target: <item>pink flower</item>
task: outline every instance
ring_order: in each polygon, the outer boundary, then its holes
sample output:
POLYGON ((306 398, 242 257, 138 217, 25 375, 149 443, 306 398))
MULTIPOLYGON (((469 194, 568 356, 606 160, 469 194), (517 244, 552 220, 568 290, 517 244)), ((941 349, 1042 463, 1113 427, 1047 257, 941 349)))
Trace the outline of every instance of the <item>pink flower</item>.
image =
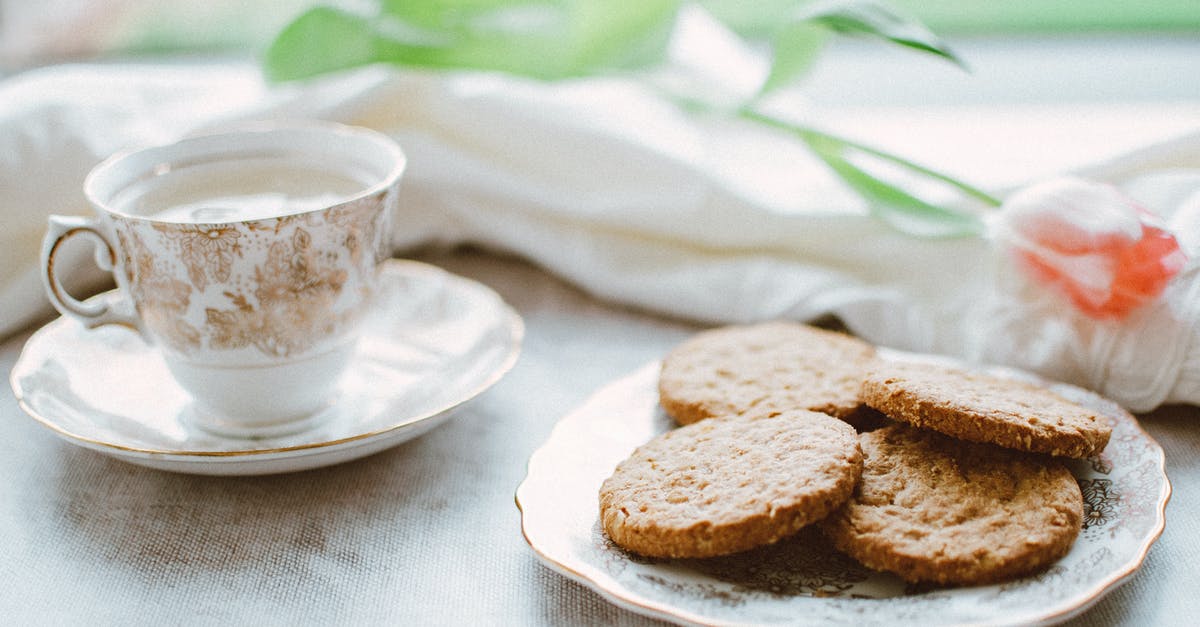
POLYGON ((1155 300, 1187 261, 1175 238, 1156 215, 1141 207, 1112 186, 1073 178, 1059 178, 1023 189, 1006 200, 993 225, 996 240, 1011 253, 1028 276, 1063 293, 1083 313, 1096 319, 1120 319, 1145 303, 1155 300))

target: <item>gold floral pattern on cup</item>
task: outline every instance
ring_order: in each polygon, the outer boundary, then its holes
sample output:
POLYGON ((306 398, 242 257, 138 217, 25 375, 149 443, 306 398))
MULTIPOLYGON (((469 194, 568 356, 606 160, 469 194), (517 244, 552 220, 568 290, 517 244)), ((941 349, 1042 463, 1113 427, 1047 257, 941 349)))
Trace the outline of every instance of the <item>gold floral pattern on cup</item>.
POLYGON ((157 263, 153 254, 135 227, 115 228, 115 231, 124 257, 123 264, 126 279, 132 290, 136 290, 143 326, 155 331, 160 340, 172 349, 184 353, 199 347, 201 342, 200 330, 185 320, 185 315, 191 303, 193 286, 167 270, 165 264, 157 263))
POLYGON ((253 291, 254 303, 246 294, 225 292, 234 309, 207 308, 205 312, 210 347, 217 349, 236 349, 253 345, 267 355, 285 357, 307 350, 316 339, 336 333, 349 312, 332 313, 332 306, 346 284, 348 272, 338 267, 322 263, 312 248, 310 235, 302 228, 297 228, 290 241, 278 241, 271 245, 267 262, 258 272, 262 279, 253 291))
POLYGON ((203 351, 228 351, 252 348, 266 356, 283 359, 300 355, 338 336, 357 320, 374 289, 374 268, 386 255, 387 228, 384 193, 345 203, 323 211, 240 223, 204 224, 154 222, 114 216, 112 225, 124 254, 124 277, 145 328, 173 350, 187 356, 203 351), (265 257, 251 259, 246 252, 262 248, 257 241, 269 237, 265 257), (201 312, 192 304, 207 293, 201 312), (211 302, 214 291, 219 304, 211 302))
POLYGON ((220 282, 228 281, 234 259, 243 255, 239 241, 243 236, 237 224, 214 224, 210 225, 155 223, 154 228, 176 243, 180 257, 186 260, 187 274, 192 284, 198 289, 204 290, 209 280, 220 282))
POLYGON ((111 324, 131 328, 157 349, 173 377, 192 398, 189 423, 228 437, 272 437, 313 427, 336 401, 340 377, 355 356, 363 319, 375 303, 381 262, 389 256, 391 221, 406 160, 394 141, 371 130, 319 123, 264 125, 185 138, 175 143, 118 154, 91 170, 83 189, 97 217, 51 216, 42 249, 43 280, 50 303, 88 329, 111 324), (122 298, 83 302, 70 295, 60 282, 59 248, 78 235, 93 241, 101 268, 112 271, 122 298))

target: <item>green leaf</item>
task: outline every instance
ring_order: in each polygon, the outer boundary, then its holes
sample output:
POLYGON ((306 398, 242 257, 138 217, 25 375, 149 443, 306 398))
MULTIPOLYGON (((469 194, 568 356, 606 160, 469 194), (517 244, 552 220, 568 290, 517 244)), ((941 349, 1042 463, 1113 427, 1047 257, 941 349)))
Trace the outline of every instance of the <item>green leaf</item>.
POLYGON ((905 234, 927 238, 945 238, 977 235, 983 232, 983 223, 978 217, 957 212, 928 203, 891 184, 876 178, 847 160, 843 155, 838 145, 832 144, 821 138, 809 136, 804 139, 813 151, 853 189, 869 202, 873 216, 905 234))
POLYGON ((788 17, 796 12, 797 8, 812 0, 699 0, 699 4, 715 18, 731 30, 746 38, 755 39, 769 39, 780 27, 781 23, 789 23, 788 17))
POLYGON ((292 80, 371 63, 377 59, 377 41, 369 21, 359 16, 328 7, 317 7, 301 15, 280 33, 265 53, 263 64, 267 78, 275 81, 292 80))
POLYGON ((823 49, 827 39, 827 32, 823 29, 807 22, 791 23, 780 29, 772 39, 772 63, 769 75, 760 89, 759 95, 764 95, 797 81, 809 71, 823 49))
POLYGON ((819 0, 801 8, 796 17, 826 26, 836 32, 844 34, 855 34, 876 37, 910 48, 942 57, 964 68, 965 64, 944 42, 917 20, 903 15, 875 0, 819 0))
POLYGON ((586 74, 598 69, 621 69, 649 67, 664 60, 681 2, 677 0, 638 0, 615 2, 611 0, 577 0, 571 3, 571 31, 568 36, 578 74, 586 74))
POLYGON ((868 155, 899 166, 913 174, 927 178, 949 186, 966 196, 989 207, 998 207, 1002 204, 1000 200, 975 187, 946 175, 924 167, 898 156, 862 144, 810 130, 810 134, 819 135, 829 140, 838 142, 844 146, 846 150, 851 150, 868 155))
POLYGON ((328 8, 313 9, 284 29, 268 51, 265 63, 269 79, 288 80, 375 62, 420 67, 501 71, 547 80, 584 76, 610 70, 653 65, 664 58, 680 0, 642 0, 635 2, 610 2, 603 0, 459 0, 444 3, 431 0, 387 1, 379 15, 368 17, 328 8))
POLYGON ((741 117, 796 135, 851 188, 868 201, 873 216, 903 233, 923 238, 942 238, 959 237, 982 234, 984 227, 982 219, 972 213, 935 205, 919 198, 899 187, 876 177, 852 161, 852 157, 865 155, 899 166, 912 175, 930 179, 950 186, 967 196, 991 206, 997 206, 999 202, 981 190, 893 155, 828 134, 787 122, 750 109, 742 109, 741 117))
POLYGON ((803 22, 813 23, 841 34, 870 36, 945 58, 965 68, 963 61, 943 42, 919 21, 901 13, 876 0, 732 0, 700 0, 700 4, 720 22, 743 37, 760 41, 773 41, 782 30, 803 22))
POLYGON ((701 5, 728 28, 750 40, 769 42, 772 56, 771 70, 758 95, 763 96, 797 81, 808 72, 824 47, 824 32, 832 32, 847 35, 866 35, 945 58, 963 66, 961 60, 939 39, 918 21, 901 15, 875 0, 761 0, 754 2, 739 0, 700 0, 701 5))
POLYGON ((556 4, 555 0, 382 0, 381 13, 401 19, 413 25, 431 29, 452 29, 468 22, 473 18, 500 10, 511 9, 534 9, 552 7, 556 4))
MULTIPOLYGON (((447 38, 444 44, 416 50, 403 46, 394 47, 384 60, 399 65, 423 66, 438 68, 500 71, 547 80, 559 79, 578 75, 572 55, 565 48, 570 27, 569 16, 562 7, 549 3, 524 3, 519 6, 503 7, 493 10, 457 14, 452 22, 444 24, 432 31, 447 38)), ((384 15, 379 22, 390 33, 401 34, 412 28, 412 24, 390 15, 384 15)))

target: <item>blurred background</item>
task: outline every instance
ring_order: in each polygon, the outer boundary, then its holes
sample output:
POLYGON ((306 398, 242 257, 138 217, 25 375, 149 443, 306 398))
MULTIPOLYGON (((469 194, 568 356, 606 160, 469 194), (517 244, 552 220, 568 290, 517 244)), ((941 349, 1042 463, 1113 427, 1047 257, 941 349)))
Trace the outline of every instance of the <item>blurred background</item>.
MULTIPOLYGON (((794 94, 820 126, 897 152, 970 180, 979 173, 963 171, 949 147, 1001 140, 1019 144, 1019 133, 1010 137, 972 134, 983 118, 990 121, 989 129, 1041 119, 1034 135, 1047 136, 1059 132, 1070 141, 1057 141, 1056 156, 1035 150, 1013 151, 1011 171, 1022 176, 1068 163, 1085 163, 1196 128, 1200 103, 1200 0, 884 0, 888 4, 925 22, 965 61, 969 71, 931 55, 910 53, 869 39, 834 37, 794 94), (932 129, 954 128, 972 137, 932 136, 932 129), (894 115, 875 116, 877 110, 912 112, 899 123, 894 115)), ((372 14, 382 2, 410 5, 417 0, 208 0, 202 3, 173 0, 0 0, 0 77, 52 64, 75 62, 177 64, 257 64, 280 31, 302 13, 319 4, 372 14)), ((752 0, 756 11, 777 13, 797 0, 752 0)), ((487 7, 498 0, 453 0, 487 7)), ((721 0, 745 10, 738 0, 721 0)))
MULTIPOLYGON (((319 4, 356 8, 369 8, 371 0, 267 0, 252 2, 241 0, 209 0, 201 3, 171 0, 0 0, 0 71, 10 73, 34 66, 71 60, 189 53, 207 55, 254 55, 262 52, 283 26, 307 8, 319 4)), ((1178 37, 1180 44, 1200 49, 1200 0, 1020 0, 890 0, 892 6, 920 18, 936 32, 951 40, 977 40, 1000 36, 1018 36, 1086 39, 1099 37, 1178 37)), ((766 0, 759 3, 767 10, 779 0, 766 0)))

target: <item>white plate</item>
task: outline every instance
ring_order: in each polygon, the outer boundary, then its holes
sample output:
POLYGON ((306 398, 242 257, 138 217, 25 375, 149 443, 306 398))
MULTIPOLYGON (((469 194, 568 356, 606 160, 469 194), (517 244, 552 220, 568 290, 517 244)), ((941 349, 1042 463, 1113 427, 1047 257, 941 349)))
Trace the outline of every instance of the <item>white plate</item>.
MULTIPOLYGON (((1164 527, 1164 509, 1170 493, 1162 449, 1141 429, 1135 419, 1116 404, 1074 386, 1048 383, 1057 393, 1110 417, 1115 425, 1109 446, 1098 458, 1070 463, 1085 498, 1085 527, 1068 555, 1041 574, 997 585, 962 588, 913 587, 894 576, 871 571, 835 551, 813 530, 776 545, 732 556, 702 560, 663 560, 642 558, 619 549, 606 538, 598 523, 598 491, 601 483, 634 448, 674 425, 658 406, 656 385, 659 365, 655 362, 605 387, 557 424, 547 442, 530 457, 527 477, 516 492, 525 539, 547 566, 588 586, 616 604, 639 613, 684 624, 1019 624, 1056 622, 1078 614, 1135 572, 1164 527)), ((1038 379, 1006 369, 988 369, 1003 376, 1038 379)), ((889 359, 925 359, 888 352, 889 359)))
MULTIPOLYGON (((227 438, 194 429, 187 420, 191 398, 174 381, 158 353, 133 331, 115 325, 88 330, 72 319, 60 318, 32 334, 10 375, 14 392, 24 411, 67 441, 133 463, 170 471, 218 475, 247 475, 289 472, 334 464, 372 454, 422 434, 451 417, 451 411, 497 382, 515 364, 523 334, 521 318, 489 288, 429 265, 411 261, 389 260, 384 264, 378 305, 368 318, 353 361, 341 382, 338 400, 322 423, 305 432, 268 439, 227 438)), ((112 292, 96 298, 113 298, 112 292)))

